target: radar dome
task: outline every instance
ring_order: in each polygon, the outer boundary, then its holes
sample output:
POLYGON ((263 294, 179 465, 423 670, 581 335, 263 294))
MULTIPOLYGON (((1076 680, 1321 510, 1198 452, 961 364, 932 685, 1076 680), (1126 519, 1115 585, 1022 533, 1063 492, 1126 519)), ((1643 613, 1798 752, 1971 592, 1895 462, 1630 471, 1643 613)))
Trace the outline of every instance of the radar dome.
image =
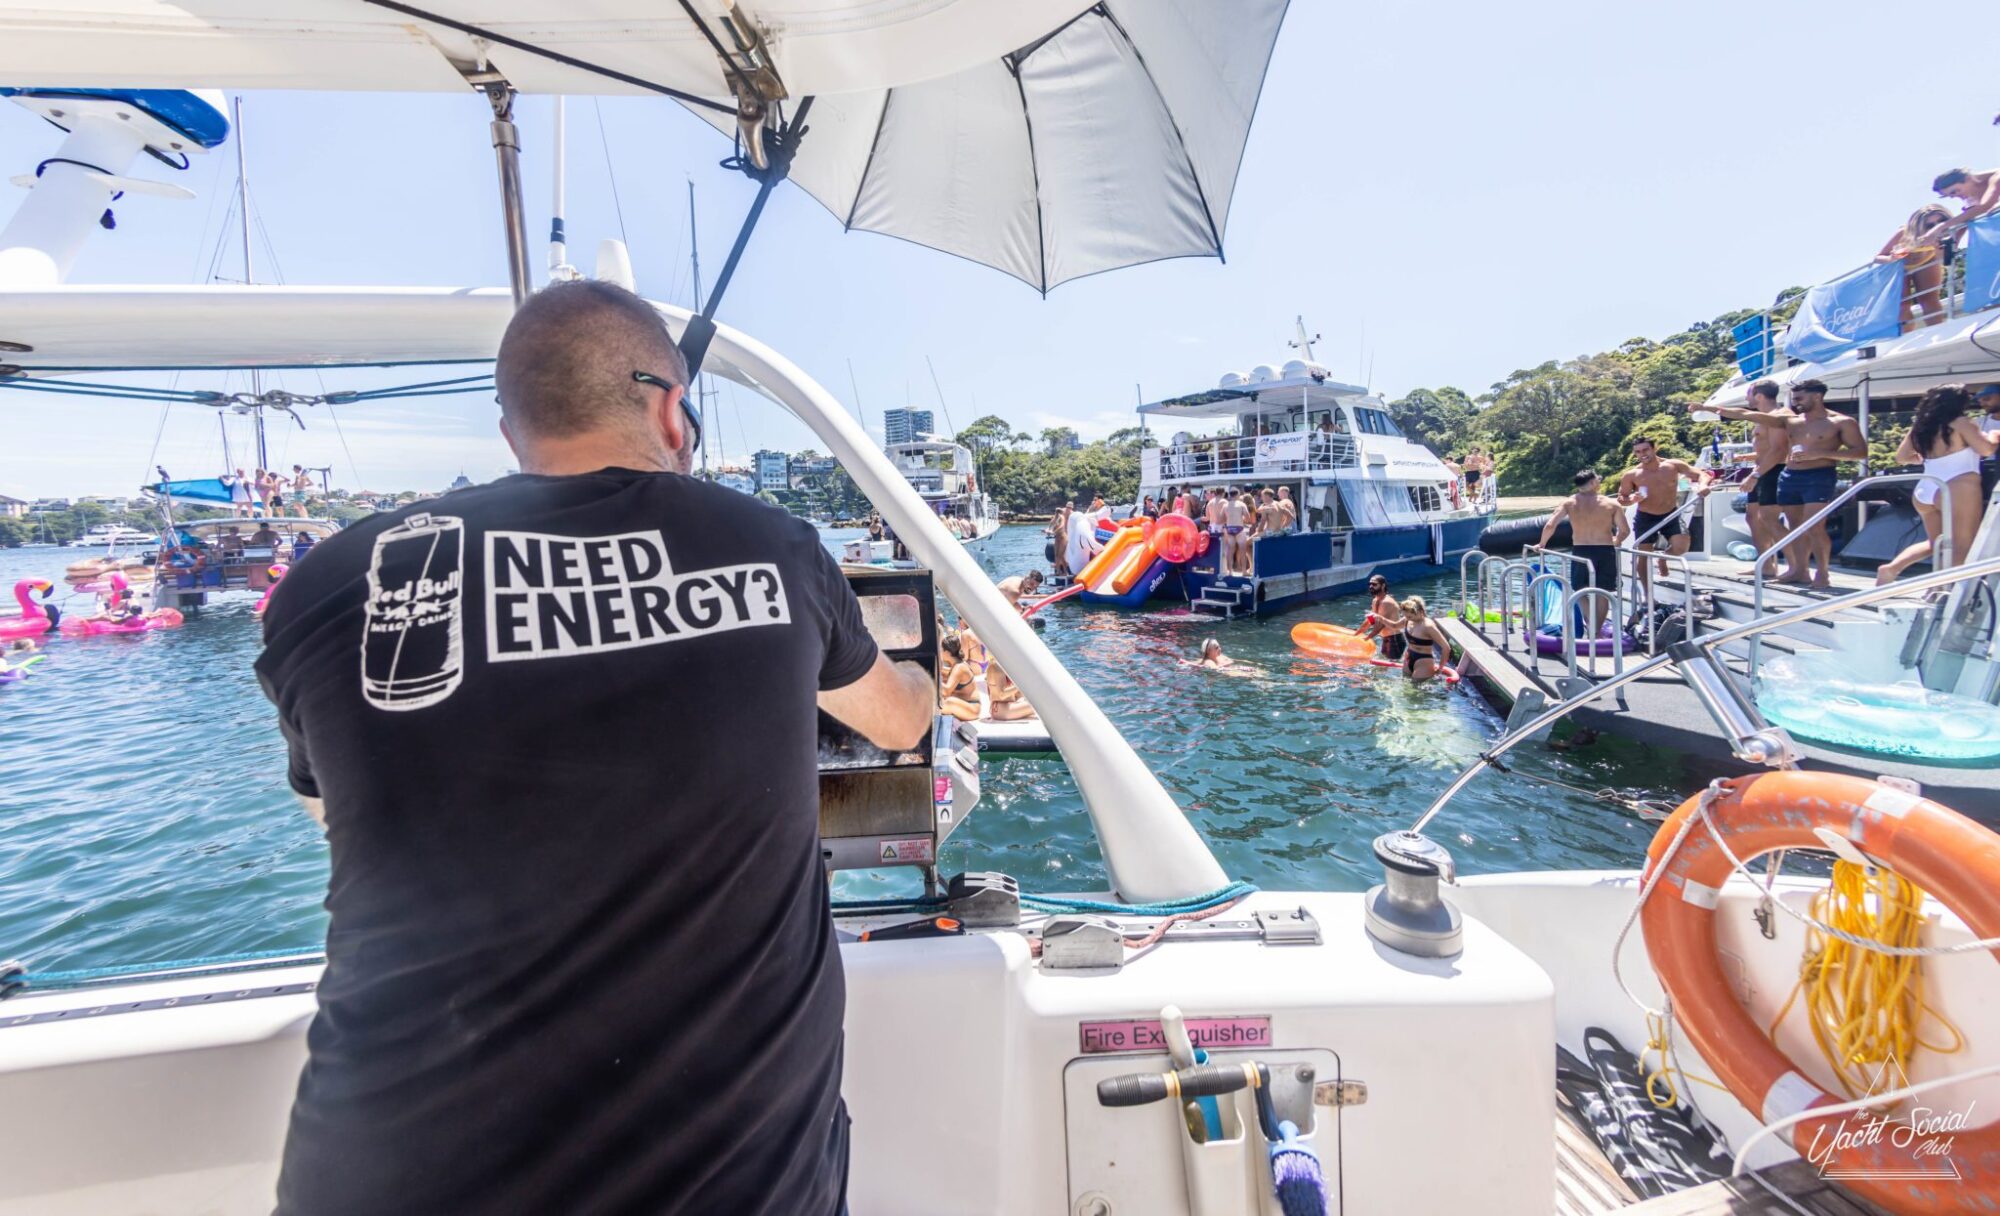
POLYGON ((1281 377, 1286 380, 1305 378, 1310 372, 1310 366, 1303 360, 1294 359, 1285 363, 1281 370, 1281 377))
POLYGON ((1269 382, 1277 379, 1277 371, 1268 364, 1261 364, 1254 367, 1249 375, 1250 382, 1255 383, 1269 382))
POLYGON ((1225 373, 1220 379, 1218 387, 1224 389, 1239 387, 1246 383, 1245 374, 1239 371, 1231 371, 1225 373))

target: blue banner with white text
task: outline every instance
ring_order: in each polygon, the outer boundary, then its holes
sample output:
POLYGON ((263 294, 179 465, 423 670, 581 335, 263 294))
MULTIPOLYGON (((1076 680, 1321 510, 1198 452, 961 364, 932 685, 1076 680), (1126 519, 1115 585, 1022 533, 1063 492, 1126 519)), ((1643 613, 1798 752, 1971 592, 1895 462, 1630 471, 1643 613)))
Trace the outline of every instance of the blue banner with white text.
POLYGON ((2000 304, 2000 211, 1974 221, 1966 228, 1962 250, 1965 285, 1962 312, 1974 312, 2000 304))
POLYGON ((1745 377, 1755 379, 1764 375, 1771 370, 1775 362, 1775 353, 1772 348, 1772 337, 1768 314, 1759 312, 1734 326, 1731 332, 1735 347, 1738 366, 1745 377))
POLYGON ((1810 289, 1781 341, 1783 350, 1791 358, 1808 362, 1822 362, 1865 343, 1897 337, 1901 330, 1901 310, 1904 288, 1904 266, 1900 260, 1867 267, 1810 289))

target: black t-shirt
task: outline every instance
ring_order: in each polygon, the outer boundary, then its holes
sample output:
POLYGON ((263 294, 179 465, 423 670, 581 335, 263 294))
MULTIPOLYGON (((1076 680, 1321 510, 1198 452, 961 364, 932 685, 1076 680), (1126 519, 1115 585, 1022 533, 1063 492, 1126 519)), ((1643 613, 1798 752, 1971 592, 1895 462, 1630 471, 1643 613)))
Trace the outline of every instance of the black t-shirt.
POLYGON ((877 657, 853 594, 810 526, 735 491, 679 476, 612 469, 568 477, 517 476, 362 521, 314 547, 271 595, 258 671, 290 746, 293 789, 324 800, 331 859, 327 960, 279 1180, 279 1212, 293 1216, 333 1213, 836 1213, 844 1195, 848 1122, 839 1095, 843 985, 817 840, 816 692, 857 681, 877 657))

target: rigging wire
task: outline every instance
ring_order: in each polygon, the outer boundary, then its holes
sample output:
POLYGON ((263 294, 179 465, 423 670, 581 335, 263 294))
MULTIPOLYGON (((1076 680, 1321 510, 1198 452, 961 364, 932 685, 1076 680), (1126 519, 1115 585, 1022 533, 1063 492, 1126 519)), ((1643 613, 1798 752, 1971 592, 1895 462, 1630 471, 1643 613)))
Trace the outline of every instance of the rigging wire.
POLYGON ((608 144, 608 137, 601 107, 601 98, 593 97, 593 107, 595 112, 601 147, 604 158, 618 224, 621 242, 630 248, 614 166, 608 144))

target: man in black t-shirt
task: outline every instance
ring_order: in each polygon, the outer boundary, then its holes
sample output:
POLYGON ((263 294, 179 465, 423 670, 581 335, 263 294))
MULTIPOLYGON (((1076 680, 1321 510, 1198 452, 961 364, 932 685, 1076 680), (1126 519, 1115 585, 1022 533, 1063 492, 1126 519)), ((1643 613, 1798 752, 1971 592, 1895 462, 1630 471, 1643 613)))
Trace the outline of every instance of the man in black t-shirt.
POLYGON ((821 709, 888 749, 914 746, 935 718, 935 685, 919 667, 887 663, 864 628, 856 599, 810 526, 740 493, 685 476, 700 433, 684 403, 685 365, 651 306, 614 286, 571 282, 531 298, 510 324, 495 365, 505 433, 525 473, 365 520, 318 544, 271 594, 257 670, 290 748, 290 784, 325 826, 331 851, 327 964, 287 1139, 277 1201, 280 1214, 839 1213, 844 1203, 848 1122, 840 1097, 843 985, 818 845, 816 740, 821 709))

